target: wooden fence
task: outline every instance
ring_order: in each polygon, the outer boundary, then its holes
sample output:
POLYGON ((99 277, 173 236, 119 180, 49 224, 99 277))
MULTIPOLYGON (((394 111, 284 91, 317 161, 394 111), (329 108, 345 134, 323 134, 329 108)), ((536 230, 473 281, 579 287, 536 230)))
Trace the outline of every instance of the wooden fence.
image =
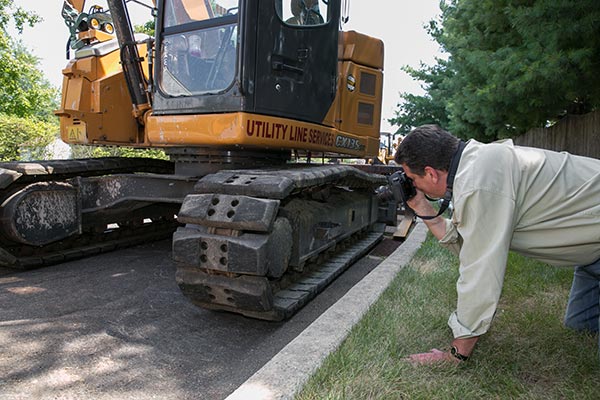
POLYGON ((541 148, 558 151, 566 151, 570 153, 595 158, 600 158, 600 110, 583 115, 570 115, 564 118, 554 125, 548 128, 539 128, 533 129, 522 135, 513 139, 515 144, 541 148))

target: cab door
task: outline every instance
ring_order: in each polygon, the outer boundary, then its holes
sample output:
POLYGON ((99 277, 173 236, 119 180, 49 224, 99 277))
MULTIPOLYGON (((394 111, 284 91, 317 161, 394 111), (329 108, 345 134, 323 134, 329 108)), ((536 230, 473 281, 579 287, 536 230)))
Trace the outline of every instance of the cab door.
POLYGON ((254 94, 254 108, 256 113, 286 117, 317 123, 322 123, 335 98, 337 81, 338 37, 340 0, 260 0, 258 4, 256 31, 256 65, 253 84, 254 94))

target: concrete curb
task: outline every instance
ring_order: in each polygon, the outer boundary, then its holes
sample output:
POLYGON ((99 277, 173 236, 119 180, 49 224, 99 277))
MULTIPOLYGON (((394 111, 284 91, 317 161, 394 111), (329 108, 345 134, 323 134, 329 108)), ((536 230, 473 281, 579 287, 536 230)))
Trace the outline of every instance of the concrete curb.
POLYGON ((347 336, 351 329, 363 316, 370 307, 380 296, 397 274, 412 258, 426 237, 427 227, 421 222, 416 225, 406 241, 400 246, 378 266, 316 320, 236 390, 225 400, 283 400, 292 399, 329 354, 335 350, 347 336))

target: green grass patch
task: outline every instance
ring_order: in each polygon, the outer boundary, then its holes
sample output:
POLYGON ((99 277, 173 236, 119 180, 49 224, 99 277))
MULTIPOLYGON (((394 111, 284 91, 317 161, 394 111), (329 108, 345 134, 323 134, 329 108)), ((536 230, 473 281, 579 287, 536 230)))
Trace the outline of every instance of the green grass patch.
POLYGON ((599 386, 598 336, 577 333, 563 327, 562 320, 573 274, 571 268, 556 268, 510 253, 504 289, 492 329, 481 338, 471 360, 456 367, 446 365, 414 366, 404 360, 410 354, 448 347, 452 338, 446 322, 456 303, 455 283, 458 276, 458 260, 429 236, 408 266, 401 271, 390 286, 351 332, 339 349, 330 355, 296 398, 300 400, 349 399, 583 399, 597 399, 599 386))

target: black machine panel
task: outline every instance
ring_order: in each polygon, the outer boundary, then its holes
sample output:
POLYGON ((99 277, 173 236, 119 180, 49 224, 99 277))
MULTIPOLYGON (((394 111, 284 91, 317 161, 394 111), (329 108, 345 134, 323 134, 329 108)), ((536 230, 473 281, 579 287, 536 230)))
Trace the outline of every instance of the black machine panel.
POLYGON ((337 76, 338 33, 340 6, 340 0, 240 0, 239 4, 232 0, 205 2, 213 15, 206 19, 194 18, 180 11, 181 0, 159 0, 162 4, 157 27, 157 59, 155 65, 156 81, 153 106, 154 114, 185 114, 245 111, 291 118, 318 123, 322 122, 335 97, 337 76), (220 7, 219 3, 228 4, 229 8, 220 7))
POLYGON ((257 55, 255 77, 255 112, 264 114, 284 116, 318 123, 322 122, 335 97, 337 74, 338 30, 339 24, 340 2, 332 0, 327 2, 316 0, 261 0, 259 4, 256 39, 257 47, 257 55))

